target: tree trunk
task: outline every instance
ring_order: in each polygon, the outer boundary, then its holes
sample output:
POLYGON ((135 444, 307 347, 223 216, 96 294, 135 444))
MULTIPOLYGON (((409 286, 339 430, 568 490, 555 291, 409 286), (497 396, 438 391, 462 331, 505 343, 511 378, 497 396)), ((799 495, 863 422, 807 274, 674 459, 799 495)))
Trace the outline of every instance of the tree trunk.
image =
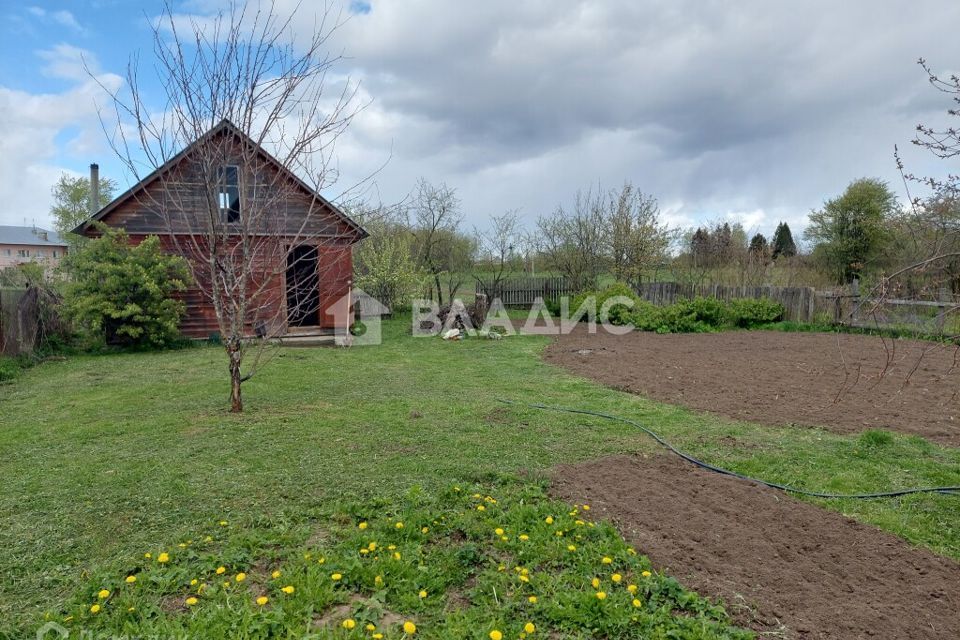
POLYGON ((443 305, 442 296, 442 288, 439 273, 434 271, 434 277, 437 293, 438 303, 439 307, 443 305))
POLYGON ((229 359, 229 366, 231 382, 231 412, 235 413, 239 413, 243 411, 243 405, 241 393, 241 360, 242 356, 239 344, 231 344, 227 345, 227 351, 229 359))

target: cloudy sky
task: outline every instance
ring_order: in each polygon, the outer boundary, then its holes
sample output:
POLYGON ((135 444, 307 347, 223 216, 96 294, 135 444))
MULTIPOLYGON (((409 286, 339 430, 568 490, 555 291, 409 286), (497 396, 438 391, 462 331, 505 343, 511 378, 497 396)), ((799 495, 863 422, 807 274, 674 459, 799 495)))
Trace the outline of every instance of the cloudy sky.
MULTIPOLYGON (((747 228, 769 233, 780 219, 802 228, 808 212, 860 176, 879 176, 903 192, 892 154, 898 143, 914 173, 939 175, 958 168, 909 146, 916 123, 946 124, 949 101, 930 87, 916 61, 921 56, 942 72, 960 72, 960 2, 806 1, 609 0, 589 2, 558 0, 455 2, 436 0, 345 0, 344 22, 330 45, 348 57, 337 71, 360 82, 362 99, 370 101, 338 146, 341 185, 351 184, 378 167, 377 188, 384 202, 402 200, 420 176, 457 188, 468 224, 482 226, 487 216, 516 208, 527 221, 570 201, 578 188, 617 186, 626 179, 658 198, 668 220, 681 227, 718 219, 740 220, 747 228)), ((109 103, 83 68, 83 59, 105 86, 121 88, 129 56, 140 53, 147 78, 151 51, 149 19, 160 11, 160 3, 111 0, 27 2, 0 7, 0 224, 49 223, 50 187, 62 172, 82 174, 90 162, 100 162, 102 173, 128 183, 101 132, 97 111, 109 103)), ((208 15, 224 3, 217 0, 172 1, 178 13, 208 15)), ((294 22, 303 33, 315 22, 314 9, 301 9, 294 22)), ((282 11, 294 0, 277 0, 282 11)))

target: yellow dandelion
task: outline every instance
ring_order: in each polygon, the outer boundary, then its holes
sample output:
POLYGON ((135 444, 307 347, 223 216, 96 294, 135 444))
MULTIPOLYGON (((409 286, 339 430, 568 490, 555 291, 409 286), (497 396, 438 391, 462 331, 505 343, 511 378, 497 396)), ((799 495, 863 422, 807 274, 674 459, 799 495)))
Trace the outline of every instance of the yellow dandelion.
POLYGON ((416 625, 411 621, 405 621, 403 625, 403 632, 409 635, 412 635, 416 633, 417 629, 416 625))
POLYGON ((594 589, 598 589, 600 586, 600 582, 599 578, 594 577, 591 582, 591 584, 594 589))
POLYGON ((264 606, 265 605, 269 602, 269 598, 266 596, 261 596, 256 599, 256 604, 260 606, 264 606))
POLYGON ((125 582, 128 584, 132 584, 136 582, 138 578, 134 575, 130 575, 126 577, 125 582))
POLYGON ((196 579, 192 579, 190 582, 190 586, 195 586, 200 582, 196 579))
POLYGON ((652 575, 650 571, 644 570, 641 574, 642 576, 646 578, 651 576, 652 575))
POLYGON ((376 626, 372 623, 368 623, 364 626, 366 630, 371 632, 376 630, 376 626))
POLYGON ((497 536, 503 536, 504 534, 504 529, 497 527, 494 531, 497 536))
POLYGON ((418 596, 419 594, 419 598, 423 599, 427 597, 428 594, 426 590, 420 590, 418 596))
POLYGON ((374 580, 375 586, 380 587, 384 586, 384 581, 382 576, 381 575, 377 575, 374 580))
POLYGON ((364 530, 368 528, 368 523, 365 521, 363 521, 358 524, 358 528, 362 530, 364 530))
POLYGON ((567 546, 568 551, 572 552, 576 551, 577 547, 575 545, 571 544, 567 546))
POLYGON ((198 599, 196 597, 190 596, 192 597, 188 597, 185 601, 185 604, 192 607, 198 603, 198 599))
POLYGON ((429 528, 425 526, 421 528, 421 532, 422 534, 426 534, 429 532, 429 528))
POLYGON ((398 522, 395 524, 395 528, 399 530, 404 528, 404 526, 403 522, 398 522))
POLYGON ((90 608, 89 610, 91 614, 97 614, 101 610, 101 606, 98 604, 93 604, 90 608))
POLYGON ((333 581, 340 581, 342 578, 342 574, 340 573, 334 573, 330 576, 333 581))
POLYGON ((243 582, 246 578, 246 574, 243 572, 239 572, 241 573, 236 574, 235 578, 236 582, 243 582))
POLYGON ((393 558, 396 560, 400 560, 401 559, 401 555, 400 552, 394 552, 393 554, 393 558))
POLYGON ((554 523, 554 519, 552 516, 548 516, 545 520, 546 524, 552 524, 554 523))
POLYGON ((528 602, 532 604, 536 604, 538 600, 537 596, 533 595, 532 595, 528 597, 528 602))
POLYGON ((597 591, 595 595, 598 600, 604 600, 607 596, 607 594, 603 591, 597 591))
POLYGON ((383 634, 378 632, 379 633, 375 633, 370 637, 374 640, 380 640, 384 638, 383 634))
POLYGON ((288 585, 281 588, 281 591, 289 595, 294 593, 295 591, 295 587, 291 585, 288 585))
POLYGON ((642 604, 640 600, 636 598, 632 600, 632 603, 633 607, 638 608, 642 606, 642 604))
POLYGON ((527 541, 529 540, 529 536, 526 534, 520 534, 522 535, 518 536, 521 541, 527 541))
POLYGON ((490 640, 502 640, 503 638, 503 633, 498 630, 494 630, 490 631, 489 636, 490 640))
POLYGON ((216 575, 221 575, 225 573, 227 569, 223 566, 219 566, 215 571, 216 575))
POLYGON ((145 559, 150 559, 152 558, 152 554, 148 552, 143 554, 145 559))
POLYGON ((158 555, 157 560, 158 563, 165 563, 169 562, 169 556, 167 552, 163 552, 158 555))
POLYGON ((281 575, 281 571, 277 570, 276 570, 272 572, 271 577, 274 579, 276 579, 280 577, 281 575))
POLYGON ((629 593, 634 594, 638 591, 638 587, 634 584, 627 585, 627 589, 629 593))
POLYGON ((377 548, 377 543, 374 541, 372 541, 368 544, 367 549, 372 552, 376 550, 377 548))
POLYGON ((325 557, 320 556, 322 557, 318 558, 318 564, 324 564, 325 562, 325 557))
POLYGON ((622 579, 622 578, 621 574, 615 573, 611 575, 611 580, 615 583, 620 583, 622 579))
POLYGON ((606 565, 612 564, 613 560, 609 557, 606 556, 602 558, 602 563, 606 565))
POLYGON ((535 632, 536 630, 536 626, 531 622, 527 622, 524 626, 524 630, 527 634, 531 634, 535 632))
POLYGON ((479 505, 475 508, 479 511, 485 511, 485 506, 481 504, 482 505, 479 505))
POLYGON ((586 504, 585 504, 581 506, 584 511, 588 511, 590 510, 590 506, 586 504))
POLYGON ((387 549, 391 551, 395 550, 396 549, 396 545, 390 544, 392 545, 388 545, 387 549))
POLYGON ((109 597, 111 592, 110 591, 106 589, 102 589, 97 594, 99 599, 105 599, 109 597))
POLYGON ((356 622, 352 619, 349 618, 342 621, 341 626, 348 630, 355 628, 356 622))

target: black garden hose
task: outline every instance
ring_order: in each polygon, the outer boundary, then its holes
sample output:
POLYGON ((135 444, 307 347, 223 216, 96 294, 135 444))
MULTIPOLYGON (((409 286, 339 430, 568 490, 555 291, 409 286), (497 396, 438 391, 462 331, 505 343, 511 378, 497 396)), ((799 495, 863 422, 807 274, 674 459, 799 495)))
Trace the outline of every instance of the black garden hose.
POLYGON ((499 399, 501 403, 538 409, 594 416, 609 420, 622 422, 637 427, 671 452, 697 466, 714 472, 752 482, 783 491, 811 497, 831 499, 849 498, 856 499, 868 499, 894 497, 925 493, 939 493, 949 495, 958 495, 960 486, 950 486, 910 488, 884 492, 857 494, 843 494, 825 493, 805 490, 744 475, 700 460, 676 448, 661 436, 647 427, 633 420, 619 416, 590 410, 551 406, 534 403, 523 403, 509 400, 499 399))

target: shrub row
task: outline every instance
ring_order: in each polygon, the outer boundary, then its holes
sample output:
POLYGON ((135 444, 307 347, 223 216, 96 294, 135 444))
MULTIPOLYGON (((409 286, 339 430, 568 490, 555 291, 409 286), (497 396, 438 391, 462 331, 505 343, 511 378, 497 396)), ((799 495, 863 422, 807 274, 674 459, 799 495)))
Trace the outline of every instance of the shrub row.
POLYGON ((633 324, 638 330, 666 333, 707 332, 730 328, 753 328, 774 322, 782 318, 785 309, 781 304, 768 298, 752 299, 737 299, 727 302, 711 298, 698 298, 680 301, 671 305, 659 307, 638 297, 626 284, 618 283, 598 291, 586 292, 576 297, 572 304, 572 310, 580 309, 590 296, 595 298, 598 313, 608 304, 608 321, 615 325, 633 324), (630 300, 632 304, 609 302, 613 298, 622 298, 630 300))

